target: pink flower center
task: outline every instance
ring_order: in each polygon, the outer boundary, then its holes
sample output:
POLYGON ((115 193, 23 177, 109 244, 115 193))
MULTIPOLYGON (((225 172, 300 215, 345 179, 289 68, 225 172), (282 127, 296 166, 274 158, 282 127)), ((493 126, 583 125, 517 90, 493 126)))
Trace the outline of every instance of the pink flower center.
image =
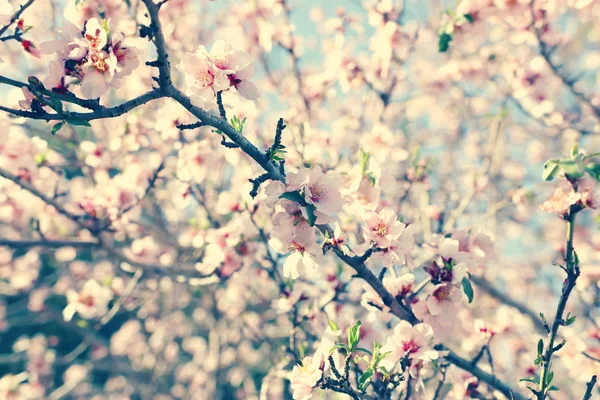
POLYGON ((95 32, 95 36, 87 33, 85 34, 85 38, 89 41, 92 48, 96 48, 100 45, 101 41, 100 36, 101 31, 98 27, 95 32))
POLYGON ((229 81, 231 86, 235 87, 237 89, 242 80, 238 78, 235 74, 229 74, 228 77, 229 81))
POLYGON ((94 304, 94 300, 93 296, 90 295, 80 294, 78 300, 78 302, 88 307, 92 307, 94 304))
POLYGON ((445 285, 440 287, 433 292, 433 296, 439 301, 444 301, 449 299, 450 297, 450 293, 451 289, 449 285, 445 285))
POLYGON ((379 236, 383 236, 387 235, 388 231, 388 225, 384 223, 380 222, 373 228, 373 231, 379 236))
POLYGON ((306 249, 305 248, 303 245, 296 243, 298 242, 293 241, 290 245, 289 247, 290 251, 295 251, 302 252, 306 249))
POLYGON ((213 57, 212 59, 215 66, 220 69, 222 70, 226 70, 230 69, 231 65, 230 60, 226 57, 213 57))
POLYGON ((209 70, 204 70, 197 72, 195 75, 196 81, 203 87, 208 87, 213 85, 214 81, 214 74, 209 70))
POLYGON ((327 190, 320 185, 315 185, 313 186, 309 186, 310 196, 311 200, 314 202, 318 202, 323 199, 324 196, 327 190))
POLYGON ((90 60, 93 64, 94 68, 101 72, 105 72, 109 71, 110 68, 107 62, 107 58, 108 58, 107 54, 103 51, 96 53, 92 53, 90 56, 90 60))
POLYGON ((410 353, 416 353, 420 348, 420 347, 415 341, 411 339, 411 340, 404 342, 402 347, 405 353, 407 352, 410 353))
POLYGON ((117 59, 118 63, 123 64, 127 57, 128 50, 126 47, 122 47, 120 41, 118 44, 113 47, 113 52, 115 55, 117 59))

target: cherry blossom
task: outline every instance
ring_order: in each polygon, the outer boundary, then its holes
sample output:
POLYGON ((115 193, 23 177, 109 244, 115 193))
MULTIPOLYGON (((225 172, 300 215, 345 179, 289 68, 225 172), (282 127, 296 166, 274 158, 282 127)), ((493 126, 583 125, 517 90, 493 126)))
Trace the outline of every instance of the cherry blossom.
POLYGON ((316 244, 314 231, 306 225, 302 224, 291 228, 284 229, 283 225, 280 233, 270 239, 269 243, 275 251, 283 254, 289 253, 283 267, 283 272, 284 276, 296 279, 300 276, 298 269, 304 267, 306 274, 317 268, 322 255, 320 247, 316 244))
POLYGON ((291 381, 291 387, 293 391, 293 396, 294 400, 306 400, 311 398, 313 390, 319 380, 321 379, 323 372, 320 368, 320 360, 310 357, 306 357, 302 360, 302 364, 293 367, 291 381))
POLYGON ((113 296, 111 289, 100 284, 94 280, 88 280, 79 293, 71 289, 67 293, 68 304, 63 311, 63 315, 66 321, 70 321, 76 313, 84 319, 91 319, 103 316, 108 312, 108 305, 113 296))
POLYGON ((387 248, 402 235, 406 225, 397 220, 397 215, 391 208, 384 208, 378 213, 371 211, 365 213, 364 219, 366 227, 364 235, 365 235, 365 239, 372 241, 377 247, 383 248, 387 248))
POLYGON ((431 326, 422 323, 414 326, 405 321, 400 321, 395 327, 392 335, 387 338, 385 344, 381 349, 382 353, 391 352, 382 362, 382 365, 391 371, 400 360, 406 357, 411 361, 411 366, 415 366, 411 370, 411 375, 416 377, 418 369, 424 367, 418 363, 421 361, 428 363, 439 358, 439 353, 433 347, 433 332, 431 326))
POLYGON ((181 62, 177 67, 185 76, 187 87, 187 94, 201 106, 210 109, 216 107, 215 97, 217 92, 229 88, 229 81, 226 74, 211 63, 202 49, 200 49, 195 53, 186 53, 181 62))
POLYGON ((305 194, 304 195, 306 202, 315 206, 317 211, 329 216, 333 216, 343 205, 341 193, 336 189, 337 183, 336 177, 323 172, 320 166, 315 166, 311 171, 307 173, 306 181, 304 185, 305 194))
POLYGON ((57 32, 57 39, 41 43, 40 48, 43 53, 57 55, 58 60, 50 64, 50 74, 44 81, 45 85, 53 90, 66 91, 70 83, 80 85, 82 93, 85 98, 97 98, 103 95, 112 87, 119 88, 124 77, 130 75, 139 64, 136 50, 123 44, 123 35, 119 32, 110 32, 106 21, 93 18, 86 21, 84 33, 68 21, 64 21, 62 29, 57 32), (65 77, 70 77, 69 83, 64 81, 65 77))

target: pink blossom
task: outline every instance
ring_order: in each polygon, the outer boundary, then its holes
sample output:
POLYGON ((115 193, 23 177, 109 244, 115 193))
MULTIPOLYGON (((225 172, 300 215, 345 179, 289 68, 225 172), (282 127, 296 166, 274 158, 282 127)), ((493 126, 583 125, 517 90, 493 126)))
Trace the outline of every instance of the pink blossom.
POLYGON ((320 367, 320 360, 310 357, 305 357, 299 365, 294 366, 291 375, 290 381, 293 392, 293 400, 307 400, 311 398, 314 388, 322 377, 323 373, 320 367))
POLYGON ((22 109, 29 110, 31 109, 31 104, 35 97, 29 90, 27 87, 21 87, 25 99, 23 100, 19 100, 19 105, 22 109))
POLYGON ((213 63, 216 68, 228 74, 233 74, 247 67, 251 61, 249 54, 243 51, 235 50, 231 45, 231 44, 223 40, 217 40, 212 47, 209 54, 204 47, 200 45, 199 52, 206 54, 208 59, 213 63))
POLYGON ((329 174, 323 173, 321 166, 315 166, 307 175, 305 186, 304 184, 306 202, 315 206, 318 211, 328 216, 333 216, 342 207, 343 203, 342 197, 338 188, 339 186, 338 181, 329 174))
POLYGON ((593 209, 597 208, 599 203, 597 196, 588 187, 582 192, 565 192, 562 188, 558 188, 551 197, 540 206, 540 209, 545 212, 558 215, 564 218, 568 213, 572 205, 573 206, 577 206, 577 211, 586 207, 593 209))
POLYGON ((108 304, 113 297, 112 292, 108 287, 101 285, 96 280, 88 280, 79 293, 73 290, 68 290, 66 294, 68 303, 67 307, 63 311, 63 315, 66 321, 70 321, 73 317, 75 313, 79 314, 82 318, 89 319, 97 318, 105 315, 108 311, 108 304))
POLYGON ((299 277, 298 269, 303 266, 307 272, 317 268, 322 257, 322 252, 320 247, 315 241, 315 236, 314 229, 306 225, 298 225, 298 226, 282 230, 269 240, 269 245, 276 251, 283 254, 288 253, 289 254, 283 266, 283 272, 284 276, 294 279, 299 277))
POLYGON ((41 50, 45 53, 56 53, 58 60, 50 64, 50 74, 44 81, 46 87, 64 92, 70 83, 81 85, 82 94, 86 98, 98 98, 107 92, 111 87, 119 88, 124 77, 131 74, 139 64, 136 49, 124 45, 123 35, 119 32, 113 32, 111 40, 109 44, 109 32, 107 32, 107 22, 93 18, 87 21, 83 35, 79 29, 69 22, 65 21, 62 29, 57 32, 57 39, 41 43, 41 50), (70 82, 64 82, 67 77, 72 78, 70 82))
POLYGON ((85 25, 85 29, 84 38, 88 41, 90 50, 93 51, 99 51, 104 48, 107 43, 108 37, 106 31, 100 22, 97 18, 92 18, 87 21, 85 25))
POLYGON ((81 60, 87 52, 87 49, 84 42, 81 37, 81 30, 76 26, 67 20, 63 20, 62 27, 56 31, 56 39, 40 43, 40 51, 45 54, 54 54, 56 53, 61 60, 69 59, 74 60, 81 60))
POLYGON ((240 95, 248 100, 255 100, 259 98, 260 94, 256 85, 248 80, 254 75, 254 66, 251 64, 238 71, 230 74, 229 73, 228 78, 230 82, 230 85, 236 89, 240 95))
POLYGON ((406 225, 398 221, 396 214, 391 208, 384 208, 378 213, 371 211, 365 213, 364 221, 366 226, 364 233, 365 239, 373 242, 378 248, 386 248, 390 246, 393 241, 397 240, 405 229, 406 225))
POLYGON ((229 80, 226 73, 214 66, 207 57, 204 49, 202 47, 195 53, 186 53, 177 67, 180 71, 184 73, 187 87, 187 94, 201 107, 208 109, 212 109, 217 105, 215 100, 216 92, 224 90, 229 87, 229 80))
MULTIPOLYGON (((437 351, 433 349, 434 341, 433 332, 431 326, 422 323, 412 326, 408 321, 400 321, 396 326, 392 335, 388 337, 385 344, 381 349, 382 353, 390 352, 390 354, 379 364, 391 371, 397 363, 405 357, 409 359, 412 365, 418 364, 419 360, 428 363, 437 359, 439 355, 437 351)), ((411 375, 416 376, 418 370, 411 370, 411 375)))
POLYGON ((136 48, 124 45, 125 38, 122 33, 116 32, 112 35, 111 42, 112 50, 117 60, 115 79, 120 79, 131 74, 139 65, 138 52, 136 48))

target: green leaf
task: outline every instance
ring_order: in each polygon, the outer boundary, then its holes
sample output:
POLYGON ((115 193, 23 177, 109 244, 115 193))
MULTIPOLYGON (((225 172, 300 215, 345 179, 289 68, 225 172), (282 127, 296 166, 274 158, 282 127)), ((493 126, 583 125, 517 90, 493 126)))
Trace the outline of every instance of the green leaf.
POLYGON ((560 389, 556 386, 551 386, 546 390, 549 391, 559 391, 560 389))
POLYGON ((365 370, 365 371, 361 376, 359 380, 359 390, 360 390, 364 392, 370 383, 372 378, 374 374, 374 369, 370 367, 365 370))
POLYGON ((360 341, 360 333, 361 321, 358 321, 357 323, 348 330, 348 346, 350 349, 350 351, 354 351, 354 350, 360 341))
POLYGON ((291 192, 286 192, 281 195, 280 194, 280 198, 289 200, 298 203, 303 203, 304 199, 302 195, 301 195, 299 191, 295 191, 291 192))
POLYGON ((537 385, 538 383, 536 379, 527 377, 528 378, 523 378, 518 381, 521 382, 528 382, 533 383, 537 385))
POLYGON ((589 175, 593 177, 595 180, 600 181, 600 164, 596 163, 588 165, 585 169, 589 174, 589 175))
POLYGON ((61 121, 53 126, 51 130, 51 134, 54 135, 61 129, 65 122, 66 121, 61 121))
POLYGON ((73 126, 82 126, 91 127, 91 125, 88 121, 75 119, 69 119, 65 121, 73 126))
POLYGON ((566 161, 560 161, 560 166, 564 172, 569 178, 576 179, 580 178, 584 176, 584 171, 583 166, 581 163, 570 160, 566 161))
POLYGON ((390 375, 390 373, 384 366, 380 366, 379 365, 378 370, 383 373, 384 377, 383 381, 386 381, 390 375))
POLYGON ((442 33, 439 38, 438 47, 438 51, 441 52, 445 52, 449 49, 449 45, 452 40, 452 35, 451 35, 447 33, 442 33))
POLYGON ((338 331, 340 329, 336 322, 332 320, 330 320, 329 319, 328 324, 332 331, 338 331))
POLYGON ((363 175, 365 174, 369 158, 369 154, 365 152, 365 151, 361 149, 361 158, 360 163, 362 176, 363 175))
POLYGON ((551 383, 554 377, 554 372, 552 371, 550 371, 547 376, 546 383, 548 386, 551 383))
POLYGON ((349 348, 345 345, 347 344, 340 343, 337 343, 330 349, 329 354, 331 355, 334 351, 339 349, 343 350, 347 353, 349 352, 349 348))
POLYGON ((572 148, 571 152, 571 156, 574 160, 576 156, 579 155, 579 149, 577 144, 575 144, 572 148))
POLYGON ((474 21, 474 17, 470 14, 464 14, 465 19, 471 23, 475 22, 474 21))
POLYGON ((315 214, 316 208, 314 205, 308 204, 306 207, 306 208, 308 219, 309 224, 311 227, 314 226, 315 222, 317 218, 315 214))
POLYGON ((543 353, 543 339, 540 338, 538 342, 537 349, 537 354, 540 355, 543 353))
POLYGON ((372 356, 372 352, 365 348, 359 347, 360 348, 356 348, 355 351, 360 351, 366 353, 371 356, 372 356))
POLYGON ((556 160, 548 160, 545 164, 543 169, 542 178, 546 181, 552 181, 558 172, 559 170, 559 166, 556 160))
POLYGON ((463 290, 469 301, 470 304, 473 301, 474 295, 473 287, 472 287, 471 283, 468 278, 464 277, 461 282, 463 289, 463 290))

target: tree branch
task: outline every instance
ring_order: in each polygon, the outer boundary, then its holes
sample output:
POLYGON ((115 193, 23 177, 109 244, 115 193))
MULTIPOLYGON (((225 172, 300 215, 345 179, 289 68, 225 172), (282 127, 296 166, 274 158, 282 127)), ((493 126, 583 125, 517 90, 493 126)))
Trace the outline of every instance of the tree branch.
POLYGON ((32 119, 49 121, 54 120, 71 120, 90 121, 98 119, 118 117, 152 100, 164 97, 161 89, 153 89, 148 92, 133 99, 114 107, 106 108, 104 107, 91 112, 72 112, 64 111, 61 113, 36 112, 12 109, 4 106, 0 106, 0 111, 4 111, 18 116, 32 119))
POLYGON ((20 6, 19 10, 13 14, 8 24, 0 28, 0 36, 16 21, 20 18, 21 14, 30 6, 36 1, 34 0, 28 0, 26 3, 20 6))
POLYGON ((531 320, 536 330, 540 333, 545 335, 546 333, 543 323, 539 315, 525 305, 512 298, 505 293, 496 288, 488 281, 482 277, 471 275, 470 280, 492 297, 507 305, 516 309, 531 320))

